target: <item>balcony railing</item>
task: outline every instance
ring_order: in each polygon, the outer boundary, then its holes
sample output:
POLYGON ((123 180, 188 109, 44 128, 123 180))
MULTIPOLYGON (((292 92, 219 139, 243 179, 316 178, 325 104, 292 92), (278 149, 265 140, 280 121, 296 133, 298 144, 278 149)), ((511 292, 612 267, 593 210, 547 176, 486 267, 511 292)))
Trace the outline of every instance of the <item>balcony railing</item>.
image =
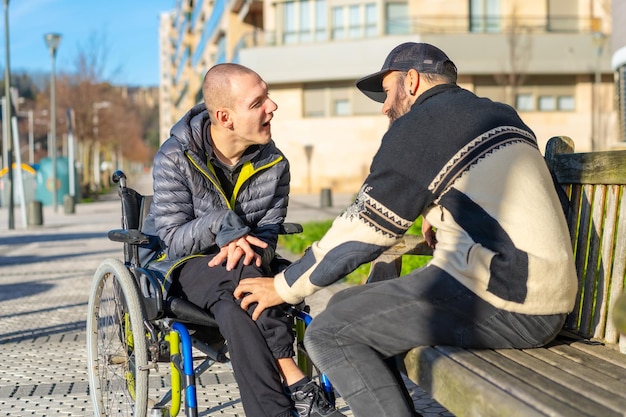
MULTIPOLYGON (((596 19, 573 16, 554 17, 540 16, 480 16, 476 17, 460 16, 420 16, 386 20, 378 29, 378 36, 412 34, 454 34, 495 33, 504 34, 516 32, 521 34, 574 33, 589 33, 597 31, 598 23, 596 19)), ((262 46, 272 46, 292 44, 316 43, 315 39, 322 39, 323 37, 316 36, 310 31, 264 31, 256 29, 241 37, 234 50, 233 57, 237 57, 240 49, 262 46)), ((352 24, 350 33, 357 34, 341 40, 347 40, 371 37, 372 33, 372 28, 364 24, 359 31, 352 24)), ((331 36, 335 28, 328 26, 326 39, 318 42, 338 41, 331 36)))

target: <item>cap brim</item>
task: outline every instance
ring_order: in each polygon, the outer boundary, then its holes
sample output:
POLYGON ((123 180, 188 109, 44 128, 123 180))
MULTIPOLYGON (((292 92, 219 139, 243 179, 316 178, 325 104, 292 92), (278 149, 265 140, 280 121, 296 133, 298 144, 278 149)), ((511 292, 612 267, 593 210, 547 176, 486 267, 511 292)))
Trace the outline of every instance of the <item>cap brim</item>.
POLYGON ((383 90, 382 85, 382 81, 384 77, 390 70, 384 70, 378 72, 359 79, 356 83, 357 88, 368 97, 373 100, 380 103, 384 103, 386 99, 386 94, 383 90))

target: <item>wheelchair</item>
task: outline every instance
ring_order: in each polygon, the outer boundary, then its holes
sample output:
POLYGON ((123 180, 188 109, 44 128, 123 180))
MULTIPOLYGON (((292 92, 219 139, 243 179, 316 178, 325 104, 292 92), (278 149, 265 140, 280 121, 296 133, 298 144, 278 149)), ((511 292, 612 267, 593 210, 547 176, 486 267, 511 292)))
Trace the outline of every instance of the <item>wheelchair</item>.
MULTIPOLYGON (((125 173, 117 170, 112 177, 113 182, 119 185, 118 192, 121 198, 122 214, 122 228, 109 231, 109 240, 124 243, 124 261, 112 258, 103 260, 95 273, 89 298, 87 324, 87 350, 89 385, 95 416, 145 416, 176 417, 184 407, 185 416, 198 416, 196 379, 218 362, 231 369, 227 346, 213 317, 205 311, 183 299, 164 296, 163 284, 160 275, 141 265, 139 248, 155 248, 156 237, 143 234, 140 227, 149 210, 152 196, 144 196, 127 186, 125 173), (169 369, 171 387, 167 391, 161 378, 150 378, 150 373, 162 374, 162 368, 169 369)), ((312 319, 306 306, 291 306, 288 313, 293 317, 298 365, 310 378, 315 374, 328 400, 334 404, 335 398, 332 386, 325 375, 316 370, 308 358, 302 342, 305 329, 312 319)), ((302 232, 301 225, 284 223, 280 233, 287 234, 302 232)))

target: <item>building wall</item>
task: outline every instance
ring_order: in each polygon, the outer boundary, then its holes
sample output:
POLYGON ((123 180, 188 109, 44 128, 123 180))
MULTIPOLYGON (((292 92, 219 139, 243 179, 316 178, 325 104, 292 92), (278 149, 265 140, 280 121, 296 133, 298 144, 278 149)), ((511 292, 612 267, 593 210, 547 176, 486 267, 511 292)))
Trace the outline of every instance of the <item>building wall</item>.
MULTIPOLYGON (((329 187, 338 192, 356 192, 365 177, 372 158, 388 125, 387 118, 380 113, 381 105, 365 99, 354 86, 355 80, 380 68, 387 53, 399 43, 409 41, 433 43, 446 51, 459 68, 459 85, 516 107, 522 93, 534 101, 531 110, 520 109, 520 116, 535 131, 542 151, 549 137, 560 135, 572 136, 579 151, 614 147, 619 138, 614 99, 613 69, 611 65, 611 52, 602 41, 609 42, 612 25, 607 0, 501 0, 498 7, 499 18, 494 26, 480 26, 478 31, 470 33, 470 0, 407 0, 407 26, 412 33, 391 35, 385 33, 387 1, 326 0, 328 27, 326 33, 331 34, 332 6, 376 4, 379 22, 376 36, 331 41, 285 44, 283 34, 284 23, 283 2, 241 0, 231 3, 220 24, 229 60, 234 60, 255 70, 268 82, 271 96, 279 106, 272 124, 273 138, 290 160, 292 168, 292 191, 297 193, 316 192, 329 187), (552 98, 570 107, 550 110, 540 108, 552 98), (345 115, 336 115, 339 103, 348 109, 345 115), (304 149, 311 145, 313 150, 309 161, 304 149), (592 143, 593 130, 602 137, 592 143)), ((215 50, 220 41, 216 36, 207 48, 206 59, 195 71, 197 79, 215 62, 215 50)), ((191 103, 187 102, 169 113, 179 118, 191 103)), ((203 22, 210 17, 211 7, 205 6, 203 22)))

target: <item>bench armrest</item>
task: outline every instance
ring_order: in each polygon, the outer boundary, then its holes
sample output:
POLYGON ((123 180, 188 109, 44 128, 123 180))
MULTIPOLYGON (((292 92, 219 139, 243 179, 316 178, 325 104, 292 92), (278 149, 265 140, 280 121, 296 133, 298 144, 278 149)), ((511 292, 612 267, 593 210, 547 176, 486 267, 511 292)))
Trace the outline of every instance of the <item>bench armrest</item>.
POLYGON ((370 274, 367 278, 366 282, 370 283, 399 277, 402 266, 402 255, 415 255, 432 256, 433 251, 426 242, 423 236, 411 235, 406 235, 393 246, 381 254, 378 258, 371 262, 370 274))

